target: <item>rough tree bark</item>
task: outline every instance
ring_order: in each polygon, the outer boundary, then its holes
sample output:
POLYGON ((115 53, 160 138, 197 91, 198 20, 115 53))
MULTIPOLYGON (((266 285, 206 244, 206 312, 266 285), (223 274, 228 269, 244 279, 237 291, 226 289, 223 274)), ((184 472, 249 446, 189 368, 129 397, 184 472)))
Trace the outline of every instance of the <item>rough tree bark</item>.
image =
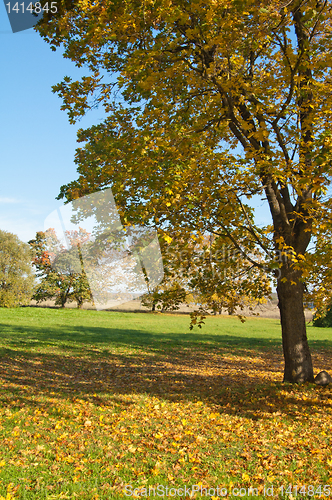
POLYGON ((293 382, 298 383, 314 381, 313 366, 307 338, 303 301, 304 285, 295 274, 289 271, 287 272, 282 272, 282 275, 278 281, 277 292, 279 301, 278 306, 280 310, 280 314, 282 331, 282 341, 285 364, 284 369, 284 382, 293 382), (283 282, 281 278, 285 278, 288 280, 283 282))

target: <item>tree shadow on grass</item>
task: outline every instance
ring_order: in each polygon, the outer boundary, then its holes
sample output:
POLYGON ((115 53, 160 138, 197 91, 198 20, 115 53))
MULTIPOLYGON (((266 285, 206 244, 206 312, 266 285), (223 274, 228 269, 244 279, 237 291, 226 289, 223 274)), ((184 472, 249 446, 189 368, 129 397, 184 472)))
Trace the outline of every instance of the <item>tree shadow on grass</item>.
POLYGON ((99 345, 97 346, 109 345, 117 348, 124 347, 144 348, 148 347, 153 352, 164 352, 166 348, 185 347, 204 349, 206 345, 208 349, 221 347, 229 351, 235 348, 256 348, 260 349, 265 348, 269 349, 273 346, 280 347, 281 339, 240 336, 223 334, 217 335, 211 335, 201 330, 189 333, 153 333, 138 329, 126 329, 85 326, 60 325, 53 328, 19 326, 8 324, 1 324, 0 338, 13 345, 21 346, 30 344, 36 347, 46 343, 49 345, 61 343, 61 347, 65 348, 66 343, 70 344, 69 348, 73 349, 73 343, 77 344, 77 348, 86 345, 99 345))
MULTIPOLYGON (((228 335, 212 335, 199 331, 188 333, 154 333, 136 329, 127 329, 64 325, 53 327, 34 327, 1 324, 0 339, 3 345, 0 349, 1 377, 12 389, 14 398, 19 393, 29 395, 29 391, 56 392, 60 397, 77 396, 90 398, 94 394, 102 395, 147 394, 171 400, 203 400, 220 406, 221 411, 236 413, 239 409, 250 417, 257 418, 265 412, 281 411, 279 394, 280 387, 271 388, 268 384, 282 381, 283 360, 282 356, 281 339, 228 335), (266 390, 270 399, 267 405, 266 390)), ((328 369, 331 363, 332 341, 315 340, 311 342, 316 363, 321 369, 328 369)), ((289 401, 282 411, 296 415, 296 406, 289 401)), ((286 392, 292 393, 290 387, 286 392)))
MULTIPOLYGON (((238 414, 254 419, 264 418, 272 413, 289 415, 295 418, 307 410, 311 413, 322 408, 332 408, 327 396, 331 397, 331 389, 317 388, 312 396, 319 399, 314 404, 310 398, 299 398, 293 387, 281 384, 283 364, 281 342, 275 339, 239 337, 226 335, 209 335, 204 333, 178 334, 155 334, 137 330, 125 330, 90 327, 65 326, 53 328, 21 327, 2 325, 0 338, 7 343, 0 352, 0 374, 4 390, 0 397, 4 403, 9 400, 32 405, 43 405, 41 395, 47 400, 52 393, 59 398, 84 398, 104 405, 121 403, 123 396, 135 394, 153 396, 172 401, 202 401, 215 406, 221 413, 238 414)), ((324 349, 331 346, 331 342, 316 341, 315 350, 319 349, 324 351, 314 353, 314 361, 323 368, 331 366, 332 352, 324 349)))

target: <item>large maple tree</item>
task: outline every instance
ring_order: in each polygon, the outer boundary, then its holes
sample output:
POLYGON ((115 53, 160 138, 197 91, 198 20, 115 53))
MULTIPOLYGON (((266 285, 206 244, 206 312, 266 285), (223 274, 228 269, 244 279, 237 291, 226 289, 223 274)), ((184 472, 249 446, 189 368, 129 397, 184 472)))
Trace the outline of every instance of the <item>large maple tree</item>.
MULTIPOLYGON (((67 110, 72 123, 98 104, 104 106, 106 117, 102 123, 78 132, 78 139, 86 144, 77 150, 78 180, 62 187, 60 196, 69 200, 111 185, 124 223, 153 224, 168 241, 185 242, 208 233, 227 240, 253 266, 263 273, 270 272, 277 282, 285 363, 284 380, 291 382, 313 381, 313 367, 307 339, 303 303, 304 293, 315 257, 315 244, 330 225, 331 123, 331 82, 332 44, 331 2, 319 0, 122 0, 80 0, 58 2, 58 13, 46 14, 37 28, 53 49, 63 46, 64 56, 89 71, 79 82, 67 77, 53 89, 63 98, 63 109, 67 110), (265 198, 272 222, 264 227, 255 223, 252 196, 265 198), (263 258, 255 259, 258 249, 263 258), (308 254, 310 240, 314 246, 308 254)), ((323 287, 321 281, 315 284, 321 298, 323 287)), ((315 274, 322 281, 325 275, 315 274)))

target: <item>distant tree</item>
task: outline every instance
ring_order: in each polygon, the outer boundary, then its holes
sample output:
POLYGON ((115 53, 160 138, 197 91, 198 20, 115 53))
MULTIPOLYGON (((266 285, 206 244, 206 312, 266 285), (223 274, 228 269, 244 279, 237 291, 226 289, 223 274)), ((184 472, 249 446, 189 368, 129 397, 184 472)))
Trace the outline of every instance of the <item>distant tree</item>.
POLYGON ((332 327, 332 304, 331 304, 326 308, 325 312, 321 311, 317 311, 313 319, 313 326, 318 327, 332 327))
POLYGON ((331 250, 332 228, 332 220, 329 220, 324 212, 321 212, 319 222, 322 233, 316 236, 315 247, 315 252, 308 253, 307 260, 307 266, 305 272, 305 305, 310 308, 314 308, 313 326, 325 327, 332 326, 332 267, 331 250))
POLYGON ((55 300, 55 304, 64 308, 67 302, 76 301, 78 308, 82 308, 84 302, 93 302, 92 295, 83 265, 81 251, 81 245, 89 239, 89 235, 81 227, 79 231, 67 231, 66 236, 70 246, 69 250, 65 249, 61 244, 58 239, 54 229, 49 229, 45 232, 37 232, 35 240, 30 240, 29 243, 33 252, 33 265, 35 266, 39 283, 33 297, 38 303, 47 300, 55 300))
MULTIPOLYGON (((185 243, 181 240, 173 241, 169 244, 161 240, 162 252, 164 259, 164 279, 154 290, 150 291, 142 297, 142 304, 153 311, 157 309, 166 310, 178 310, 181 304, 196 303, 200 308, 191 314, 192 320, 191 327, 196 324, 200 327, 205 316, 226 310, 230 314, 236 314, 243 319, 241 312, 245 308, 251 310, 257 305, 266 302, 271 293, 271 285, 268 273, 261 273, 241 253, 230 246, 226 238, 218 238, 213 235, 204 235, 200 238, 195 237, 185 243)), ((251 258, 257 261, 262 260, 262 256, 258 249, 253 247, 250 254, 251 258)))
POLYGON ((243 315, 239 312, 248 307, 251 312, 256 305, 266 302, 271 293, 271 284, 268 273, 263 273, 250 263, 253 259, 257 262, 263 262, 263 257, 260 251, 253 246, 248 252, 248 258, 244 257, 238 250, 231 247, 227 238, 217 237, 213 235, 205 236, 196 241, 185 261, 182 257, 182 264, 188 277, 188 285, 194 296, 196 302, 200 304, 200 309, 191 315, 193 324, 201 325, 201 321, 197 323, 198 315, 202 319, 205 315, 220 312, 224 309, 230 314, 237 314, 243 321, 243 315))
POLYGON ((15 307, 29 304, 34 290, 35 278, 31 264, 31 254, 29 246, 12 233, 0 230, 0 307, 15 307))
POLYGON ((173 311, 179 309, 180 305, 184 303, 186 299, 188 292, 181 285, 181 284, 175 281, 173 282, 168 282, 166 281, 156 287, 154 290, 143 295, 141 301, 143 306, 151 308, 152 312, 159 310, 162 312, 169 310, 173 311))
POLYGON ((163 258, 163 278, 161 282, 155 286, 151 287, 145 271, 144 264, 142 265, 142 269, 145 276, 145 280, 148 291, 142 296, 141 301, 142 305, 150 308, 152 312, 158 310, 162 312, 167 311, 173 311, 178 310, 183 303, 186 303, 190 291, 188 287, 188 282, 186 274, 179 263, 181 257, 175 245, 170 245, 164 241, 160 242, 163 258))

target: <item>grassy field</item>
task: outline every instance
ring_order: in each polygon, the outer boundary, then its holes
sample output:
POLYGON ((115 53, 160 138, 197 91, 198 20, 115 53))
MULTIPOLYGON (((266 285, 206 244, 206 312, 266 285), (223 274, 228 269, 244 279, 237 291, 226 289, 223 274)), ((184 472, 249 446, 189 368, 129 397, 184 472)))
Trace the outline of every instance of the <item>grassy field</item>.
MULTIPOLYGON (((332 497, 332 389, 311 385, 293 386, 281 383, 283 363, 279 320, 252 318, 242 325, 236 317, 208 317, 202 330, 189 331, 189 317, 172 315, 21 308, 15 310, 0 309, 0 499, 61 499, 176 498, 271 498, 283 495, 288 498, 332 497)), ((309 327, 308 332, 316 373, 323 369, 332 372, 332 330, 309 327)))

